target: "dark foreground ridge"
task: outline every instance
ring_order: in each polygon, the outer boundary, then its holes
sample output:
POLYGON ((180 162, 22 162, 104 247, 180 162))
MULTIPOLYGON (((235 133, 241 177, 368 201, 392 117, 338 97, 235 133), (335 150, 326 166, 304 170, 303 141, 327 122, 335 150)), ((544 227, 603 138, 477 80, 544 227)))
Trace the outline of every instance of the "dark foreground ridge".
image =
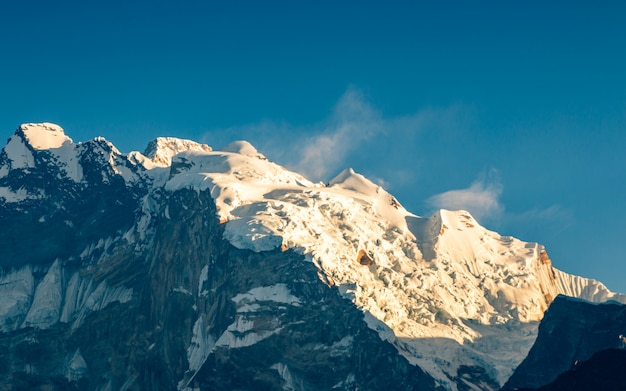
MULTIPOLYGON (((503 388, 503 390, 511 390, 523 388, 538 388, 553 382, 559 374, 571 369, 573 365, 590 359, 596 352, 607 349, 623 348, 626 328, 626 306, 615 302, 609 302, 601 304, 594 304, 564 296, 558 296, 547 311, 539 327, 539 334, 527 357, 518 367, 503 388)), ((604 373, 604 377, 595 379, 598 385, 602 382, 619 382, 623 373, 619 371, 611 372, 604 373)), ((593 384, 594 378, 587 376, 584 384, 593 384)), ((622 354, 618 352, 610 353, 618 357, 622 354)), ((600 358, 609 356, 601 354, 600 358)), ((599 390, 605 388, 595 388, 599 390)))
POLYGON ((519 391, 587 391, 591 390, 614 391, 622 391, 626 390, 626 377, 624 374, 624 368, 626 368, 626 350, 620 349, 607 349, 596 353, 589 360, 581 362, 575 362, 570 369, 562 374, 553 382, 540 388, 534 389, 520 388, 519 391))

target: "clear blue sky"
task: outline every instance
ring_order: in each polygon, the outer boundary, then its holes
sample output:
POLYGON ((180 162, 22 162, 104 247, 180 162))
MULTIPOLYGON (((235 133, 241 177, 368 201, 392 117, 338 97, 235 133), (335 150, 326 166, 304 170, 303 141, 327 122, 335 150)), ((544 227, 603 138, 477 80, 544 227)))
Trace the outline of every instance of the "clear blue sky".
POLYGON ((124 151, 143 150, 148 141, 161 134, 194 139, 218 147, 234 139, 248 139, 270 158, 290 167, 302 169, 313 179, 326 181, 348 165, 385 185, 410 211, 426 216, 438 207, 466 207, 489 229, 546 245, 554 264, 562 270, 604 281, 611 289, 626 292, 626 7, 625 1, 462 1, 383 2, 213 1, 49 1, 1 0, 0 5, 0 133, 7 139, 21 122, 58 122, 77 143, 102 134, 124 151))

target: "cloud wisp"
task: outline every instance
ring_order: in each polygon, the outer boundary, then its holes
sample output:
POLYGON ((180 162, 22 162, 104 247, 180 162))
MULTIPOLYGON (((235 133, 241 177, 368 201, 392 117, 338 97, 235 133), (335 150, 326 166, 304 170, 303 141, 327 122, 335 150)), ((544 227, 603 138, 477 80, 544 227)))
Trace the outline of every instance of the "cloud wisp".
MULTIPOLYGON (((462 127, 461 123, 466 121, 464 107, 438 108, 428 107, 410 115, 385 117, 369 102, 364 94, 358 89, 352 87, 347 89, 335 105, 331 115, 325 120, 306 126, 294 126, 287 123, 266 120, 259 123, 206 132, 201 141, 217 147, 214 143, 219 140, 225 144, 236 139, 245 138, 270 159, 305 175, 310 179, 316 181, 326 181, 349 165, 363 163, 364 155, 379 163, 375 171, 368 174, 381 178, 414 176, 419 154, 415 153, 416 138, 425 131, 446 132, 462 127)), ((363 165, 368 167, 373 166, 368 163, 363 165)))
POLYGON ((544 227, 546 235, 555 236, 567 229, 574 222, 574 217, 571 211, 559 205, 552 205, 542 208, 535 208, 519 212, 509 211, 502 200, 503 187, 499 171, 493 168, 480 174, 467 188, 451 190, 429 197, 426 201, 427 206, 434 209, 465 210, 471 213, 474 218, 482 224, 494 225, 502 229, 509 229, 519 232, 526 232, 530 227, 534 232, 540 227, 544 227))
POLYGON ((486 173, 482 174, 468 187, 464 189, 457 189, 448 191, 429 197, 426 202, 428 206, 438 209, 461 210, 465 210, 471 213, 474 218, 479 221, 488 220, 496 220, 500 218, 504 211, 504 207, 500 201, 500 197, 503 189, 497 170, 491 169, 486 173))
POLYGON ((297 171, 304 172, 316 180, 323 179, 343 165, 348 155, 376 135, 385 131, 384 121, 381 116, 365 99, 362 93, 351 87, 341 98, 335 107, 332 117, 309 136, 305 136, 300 145, 300 149, 296 154, 291 156, 291 163, 297 171))

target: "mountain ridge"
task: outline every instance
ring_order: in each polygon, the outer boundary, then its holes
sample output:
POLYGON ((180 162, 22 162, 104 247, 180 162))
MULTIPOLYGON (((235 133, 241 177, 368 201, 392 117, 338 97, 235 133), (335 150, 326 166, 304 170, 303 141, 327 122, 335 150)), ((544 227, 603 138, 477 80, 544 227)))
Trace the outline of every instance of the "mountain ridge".
MULTIPOLYGON (((626 305, 615 301, 609 301, 601 303, 593 303, 580 299, 560 295, 555 298, 548 310, 539 328, 539 333, 536 341, 528 355, 503 387, 503 390, 514 390, 518 388, 540 388, 556 380, 558 375, 569 370, 577 370, 577 364, 588 360, 598 352, 608 349, 618 349, 623 351, 624 347, 626 327, 626 305)), ((597 379, 599 386, 603 382, 610 383, 623 377, 617 376, 613 379, 604 374, 602 378, 597 379)), ((594 377, 587 376, 587 383, 594 377)), ((569 388, 561 386, 564 390, 569 388)))
MULTIPOLYGON (((78 241, 72 256, 61 251, 56 259, 49 259, 42 278, 18 266, 20 261, 0 260, 5 287, 14 287, 15 305, 0 309, 5 332, 31 326, 51 329, 57 322, 79 324, 82 319, 114 302, 130 303, 137 291, 129 277, 102 270, 91 278, 59 270, 61 264, 76 263, 95 270, 101 262, 113 268, 127 251, 139 252, 149 249, 160 226, 175 219, 172 205, 163 206, 164 200, 181 191, 209 195, 215 204, 215 215, 205 217, 217 219, 223 228, 223 237, 236 248, 258 253, 291 251, 299 255, 317 271, 312 277, 337 292, 362 312, 366 323, 384 341, 388 341, 402 357, 425 371, 446 389, 462 389, 467 382, 481 383, 489 390, 503 384, 529 351, 536 336, 538 322, 554 298, 563 293, 594 301, 615 300, 626 303, 626 296, 612 293, 599 282, 554 270, 544 247, 536 243, 528 243, 484 229, 468 212, 440 210, 428 219, 409 213, 389 192, 348 168, 327 184, 315 183, 270 161, 247 142, 235 142, 221 151, 189 140, 158 138, 148 146, 145 155, 135 151, 124 155, 102 138, 75 145, 68 137, 60 145, 73 146, 71 158, 44 160, 46 153, 60 146, 56 143, 53 148, 38 150, 30 144, 20 147, 12 137, 0 156, 0 204, 19 209, 22 202, 36 203, 49 197, 46 188, 16 186, 20 179, 30 177, 42 165, 43 175, 50 165, 62 167, 60 180, 74 184, 61 191, 56 202, 70 209, 74 199, 67 195, 94 188, 104 194, 128 194, 124 208, 127 219, 112 226, 106 237, 86 236, 78 241), (68 309, 67 291, 86 299, 68 309), (17 287, 18 276, 31 274, 28 286, 17 287), (52 286, 61 300, 46 300, 52 286), (71 170, 67 162, 77 163, 71 170)), ((94 200, 93 217, 84 221, 73 218, 53 224, 51 228, 108 224, 106 218, 98 215, 98 207, 117 200, 94 200)), ((194 326, 185 332, 197 345, 206 347, 207 335, 197 324, 207 324, 201 312, 192 321, 194 326)), ((203 274, 198 270, 192 274, 197 281, 170 288, 201 296, 203 274)), ((59 132, 60 127, 30 124, 20 127, 14 137, 26 127, 29 132, 59 132)), ((200 352, 189 344, 186 356, 190 366, 200 352)), ((22 220, 8 215, 6 223, 13 224, 22 220)), ((129 269, 141 269, 141 261, 129 269)), ((116 210, 114 205, 102 210, 116 210)))

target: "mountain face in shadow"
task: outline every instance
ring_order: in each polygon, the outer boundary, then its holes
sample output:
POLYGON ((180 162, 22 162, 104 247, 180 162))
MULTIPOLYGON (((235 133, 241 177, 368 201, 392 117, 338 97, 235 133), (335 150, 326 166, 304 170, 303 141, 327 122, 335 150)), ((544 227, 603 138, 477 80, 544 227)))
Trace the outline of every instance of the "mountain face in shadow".
POLYGON ((623 375, 623 371, 626 366, 626 350, 622 349, 606 349, 595 353, 589 360, 580 362, 575 362, 570 369, 558 376, 553 382, 538 388, 533 389, 529 388, 516 388, 520 391, 586 391, 591 390, 614 391, 621 391, 626 389, 626 376, 623 375))
MULTIPOLYGON (((574 378, 578 375, 578 365, 590 359, 600 350, 624 348, 626 329, 626 306, 613 302, 597 304, 562 296, 558 296, 551 305, 540 325, 537 339, 526 358, 515 371, 502 390, 512 390, 518 388, 538 388, 553 382, 560 374, 569 370, 574 370, 568 376, 574 378)), ((620 357, 624 351, 611 351, 594 359, 593 370, 601 367, 600 363, 612 356, 620 357)), ((603 378, 598 377, 596 381, 608 381, 617 380, 619 371, 608 371, 603 378)), ((589 375, 585 375, 585 385, 594 379, 589 375)))

